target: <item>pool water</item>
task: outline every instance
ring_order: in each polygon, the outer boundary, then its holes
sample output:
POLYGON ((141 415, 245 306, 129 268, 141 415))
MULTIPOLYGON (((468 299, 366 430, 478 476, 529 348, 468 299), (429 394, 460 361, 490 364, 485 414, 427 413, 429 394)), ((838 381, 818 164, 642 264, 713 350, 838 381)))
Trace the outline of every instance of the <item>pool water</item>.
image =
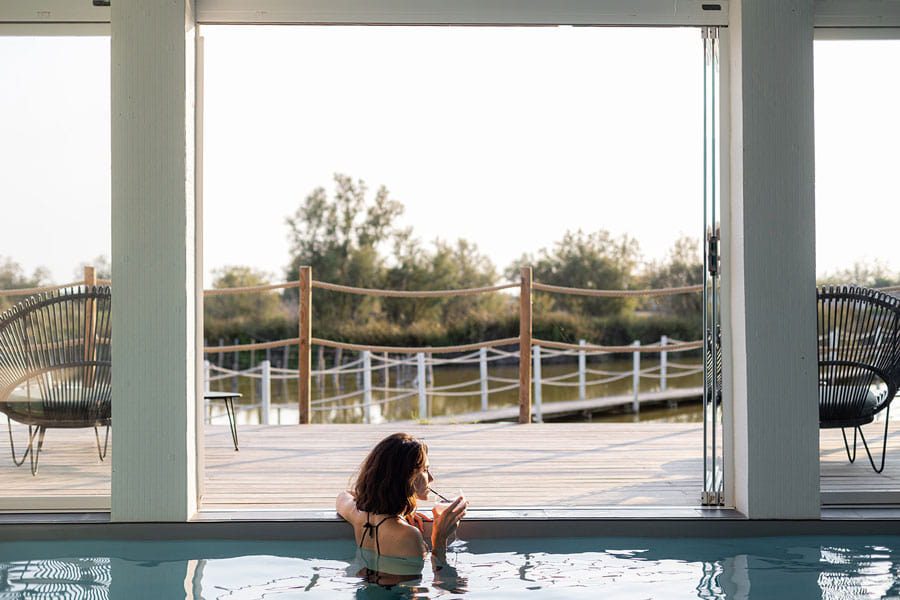
POLYGON ((676 598, 845 599, 900 598, 900 536, 837 537, 833 536, 718 539, 587 538, 503 539, 456 542, 444 563, 424 562, 421 576, 367 572, 350 540, 315 542, 210 541, 144 542, 99 541, 17 542, 0 544, 0 600, 47 598, 240 600, 301 598, 346 599, 386 598, 545 599, 613 599, 676 598))

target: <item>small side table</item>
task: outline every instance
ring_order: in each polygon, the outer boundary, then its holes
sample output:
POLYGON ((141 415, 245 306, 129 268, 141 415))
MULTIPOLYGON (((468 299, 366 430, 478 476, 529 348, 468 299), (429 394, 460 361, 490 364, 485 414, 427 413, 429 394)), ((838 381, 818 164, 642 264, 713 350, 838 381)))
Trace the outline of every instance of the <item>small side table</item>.
POLYGON ((220 400, 224 401, 225 406, 228 417, 235 451, 239 450, 235 416, 233 402, 234 398, 241 398, 242 394, 235 392, 220 392, 208 391, 204 393, 204 398, 208 400, 220 400))

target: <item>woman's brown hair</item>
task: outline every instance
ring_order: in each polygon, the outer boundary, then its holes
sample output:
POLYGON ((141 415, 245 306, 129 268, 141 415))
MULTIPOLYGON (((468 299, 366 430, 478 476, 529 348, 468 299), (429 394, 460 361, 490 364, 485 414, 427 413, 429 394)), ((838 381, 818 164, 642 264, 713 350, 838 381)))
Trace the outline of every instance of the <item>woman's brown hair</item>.
POLYGON ((416 494, 414 486, 416 476, 426 467, 428 447, 425 443, 406 433, 395 433, 382 440, 373 448, 360 467, 354 486, 354 493, 356 505, 359 510, 376 514, 397 515, 405 516, 414 512, 416 508, 416 494))

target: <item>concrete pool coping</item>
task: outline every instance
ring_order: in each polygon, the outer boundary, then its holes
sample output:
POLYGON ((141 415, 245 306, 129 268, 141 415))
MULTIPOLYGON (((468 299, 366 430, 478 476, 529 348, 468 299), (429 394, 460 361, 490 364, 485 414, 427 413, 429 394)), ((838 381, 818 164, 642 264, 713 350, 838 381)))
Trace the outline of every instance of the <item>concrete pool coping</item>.
MULTIPOLYGON (((811 535, 900 535, 900 506, 862 507, 823 507, 821 519, 792 520, 748 519, 735 510, 687 508, 658 509, 512 509, 471 511, 460 529, 463 539, 531 537, 673 537, 711 538, 811 535)), ((317 540, 346 538, 349 533, 348 525, 331 511, 231 511, 199 513, 192 521, 179 523, 141 522, 111 522, 108 513, 0 513, 0 542, 85 539, 124 540, 317 540)))

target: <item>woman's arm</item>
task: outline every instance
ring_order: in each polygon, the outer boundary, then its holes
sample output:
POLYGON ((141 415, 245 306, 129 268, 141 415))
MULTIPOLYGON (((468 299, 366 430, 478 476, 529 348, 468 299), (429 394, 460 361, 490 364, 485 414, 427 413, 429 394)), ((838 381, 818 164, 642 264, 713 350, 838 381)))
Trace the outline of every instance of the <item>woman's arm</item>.
POLYGON ((355 498, 350 491, 344 491, 339 493, 336 499, 336 510, 339 515, 347 521, 354 524, 354 517, 357 512, 355 498))

